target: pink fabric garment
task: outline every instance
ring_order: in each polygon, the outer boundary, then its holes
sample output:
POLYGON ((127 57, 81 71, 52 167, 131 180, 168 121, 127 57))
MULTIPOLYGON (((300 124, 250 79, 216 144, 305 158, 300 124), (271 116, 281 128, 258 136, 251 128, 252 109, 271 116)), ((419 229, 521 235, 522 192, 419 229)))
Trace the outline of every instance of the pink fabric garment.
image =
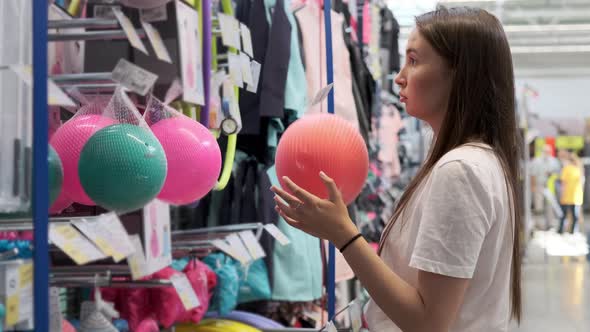
POLYGON ((402 120, 398 110, 392 105, 383 105, 381 115, 379 122, 378 139, 380 148, 378 156, 383 166, 383 176, 390 178, 394 178, 399 176, 401 172, 401 168, 397 148, 399 140, 398 133, 403 127, 402 120))
POLYGON ((198 298, 201 305, 198 307, 184 313, 180 316, 179 321, 185 323, 191 322, 197 324, 202 320, 208 309, 210 300, 213 295, 213 292, 217 284, 217 276, 207 265, 197 260, 193 260, 188 263, 183 272, 185 273, 198 298))
MULTIPOLYGON (((166 287, 162 288, 156 288, 151 290, 151 298, 152 302, 150 302, 158 322, 166 328, 171 327, 186 311, 176 291, 173 287, 166 287)), ((152 275, 154 279, 161 279, 168 280, 173 276, 180 273, 169 266, 152 275)))
MULTIPOLYGON (((308 1, 306 6, 295 13, 297 19, 301 28, 308 90, 308 101, 312 100, 321 88, 326 87, 326 60, 324 19, 323 13, 317 3, 313 1, 308 1)), ((334 108, 336 114, 351 122, 357 129, 359 125, 357 113, 352 91, 352 77, 349 53, 344 41, 343 32, 344 19, 342 15, 332 11, 331 16, 333 39, 334 96, 334 108)), ((309 108, 305 113, 309 114, 327 112, 327 98, 323 101, 309 108)))
MULTIPOLYGON (((363 32, 362 30, 363 36, 363 44, 369 44, 371 40, 372 32, 372 24, 370 12, 370 5, 369 1, 365 1, 363 8, 363 32)), ((357 36, 358 36, 358 25, 358 20, 355 12, 353 17, 351 12, 351 28, 355 31, 357 36)), ((354 39, 358 41, 358 38, 354 39)))
POLYGON ((136 329, 132 331, 139 332, 159 332, 160 330, 158 324, 154 319, 150 318, 149 318, 142 321, 141 322, 136 329))
POLYGON ((120 314, 121 318, 127 320, 129 327, 131 331, 136 331, 142 321, 148 318, 153 318, 152 307, 146 304, 152 303, 149 290, 146 288, 130 288, 126 289, 118 288, 101 288, 101 295, 103 300, 115 303, 115 308, 120 314))

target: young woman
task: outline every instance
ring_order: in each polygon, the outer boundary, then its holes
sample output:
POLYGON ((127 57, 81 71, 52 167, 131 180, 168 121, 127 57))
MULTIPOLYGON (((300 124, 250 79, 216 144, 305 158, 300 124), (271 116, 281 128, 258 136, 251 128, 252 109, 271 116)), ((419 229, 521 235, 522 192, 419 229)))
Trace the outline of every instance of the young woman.
POLYGON ((564 230, 565 222, 569 210, 572 216, 572 224, 570 230, 570 234, 574 233, 583 201, 583 175, 582 171, 583 167, 580 160, 574 152, 569 152, 566 159, 564 161, 564 165, 562 169, 560 178, 561 184, 561 193, 560 202, 563 213, 560 222, 558 233, 562 234, 564 230))
POLYGON ((510 317, 520 320, 521 311, 519 239, 521 205, 517 196, 519 138, 515 114, 515 96, 513 70, 509 45, 500 22, 484 10, 467 8, 447 9, 443 8, 416 18, 417 28, 409 35, 405 65, 394 81, 401 87, 400 96, 409 114, 427 122, 435 132, 435 141, 428 159, 401 198, 392 219, 384 230, 378 254, 374 252, 351 221, 336 184, 325 174, 320 174, 330 193, 329 199, 319 199, 285 178, 290 193, 275 187, 277 210, 289 224, 310 234, 330 241, 338 247, 372 298, 364 310, 371 331, 381 332, 390 331, 507 331, 510 317))

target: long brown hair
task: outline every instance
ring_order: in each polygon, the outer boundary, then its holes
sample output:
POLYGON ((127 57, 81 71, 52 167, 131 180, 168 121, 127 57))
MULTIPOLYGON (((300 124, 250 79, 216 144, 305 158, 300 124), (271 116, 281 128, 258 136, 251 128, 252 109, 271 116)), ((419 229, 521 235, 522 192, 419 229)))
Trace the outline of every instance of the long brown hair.
POLYGON ((519 165, 521 146, 521 136, 517 127, 513 68, 510 48, 501 23, 492 15, 484 10, 464 7, 447 9, 442 6, 435 11, 416 17, 417 30, 447 63, 453 71, 451 91, 445 117, 427 160, 410 183, 401 198, 391 220, 384 229, 379 249, 380 255, 385 240, 421 183, 425 180, 441 157, 453 149, 471 142, 481 142, 491 146, 502 164, 513 214, 513 242, 511 280, 511 316, 520 322, 522 308, 521 299, 521 281, 520 237, 522 204, 519 195, 519 165))

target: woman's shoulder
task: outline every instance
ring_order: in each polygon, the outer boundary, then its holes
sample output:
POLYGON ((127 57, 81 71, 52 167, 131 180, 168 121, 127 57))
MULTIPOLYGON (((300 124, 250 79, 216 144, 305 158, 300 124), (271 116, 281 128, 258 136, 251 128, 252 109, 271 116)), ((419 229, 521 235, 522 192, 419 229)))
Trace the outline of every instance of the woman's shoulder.
POLYGON ((470 178, 481 180, 488 180, 492 181, 504 175, 501 164, 493 149, 488 145, 477 143, 472 143, 460 146, 448 152, 439 160, 435 166, 435 173, 452 175, 458 172, 468 174, 470 178))

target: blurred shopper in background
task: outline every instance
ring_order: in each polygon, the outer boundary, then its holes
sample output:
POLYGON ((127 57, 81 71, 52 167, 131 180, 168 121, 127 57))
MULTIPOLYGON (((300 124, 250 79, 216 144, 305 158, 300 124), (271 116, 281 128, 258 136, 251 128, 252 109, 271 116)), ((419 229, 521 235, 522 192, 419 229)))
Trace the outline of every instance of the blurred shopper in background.
POLYGON ((583 187, 584 179, 581 162, 577 155, 573 152, 569 152, 566 159, 565 159, 560 178, 561 186, 561 193, 560 202, 562 206, 563 214, 560 223, 558 232, 561 234, 564 230, 565 221, 568 216, 568 211, 572 217, 572 221, 570 229, 570 233, 574 233, 576 227, 583 202, 583 187))

